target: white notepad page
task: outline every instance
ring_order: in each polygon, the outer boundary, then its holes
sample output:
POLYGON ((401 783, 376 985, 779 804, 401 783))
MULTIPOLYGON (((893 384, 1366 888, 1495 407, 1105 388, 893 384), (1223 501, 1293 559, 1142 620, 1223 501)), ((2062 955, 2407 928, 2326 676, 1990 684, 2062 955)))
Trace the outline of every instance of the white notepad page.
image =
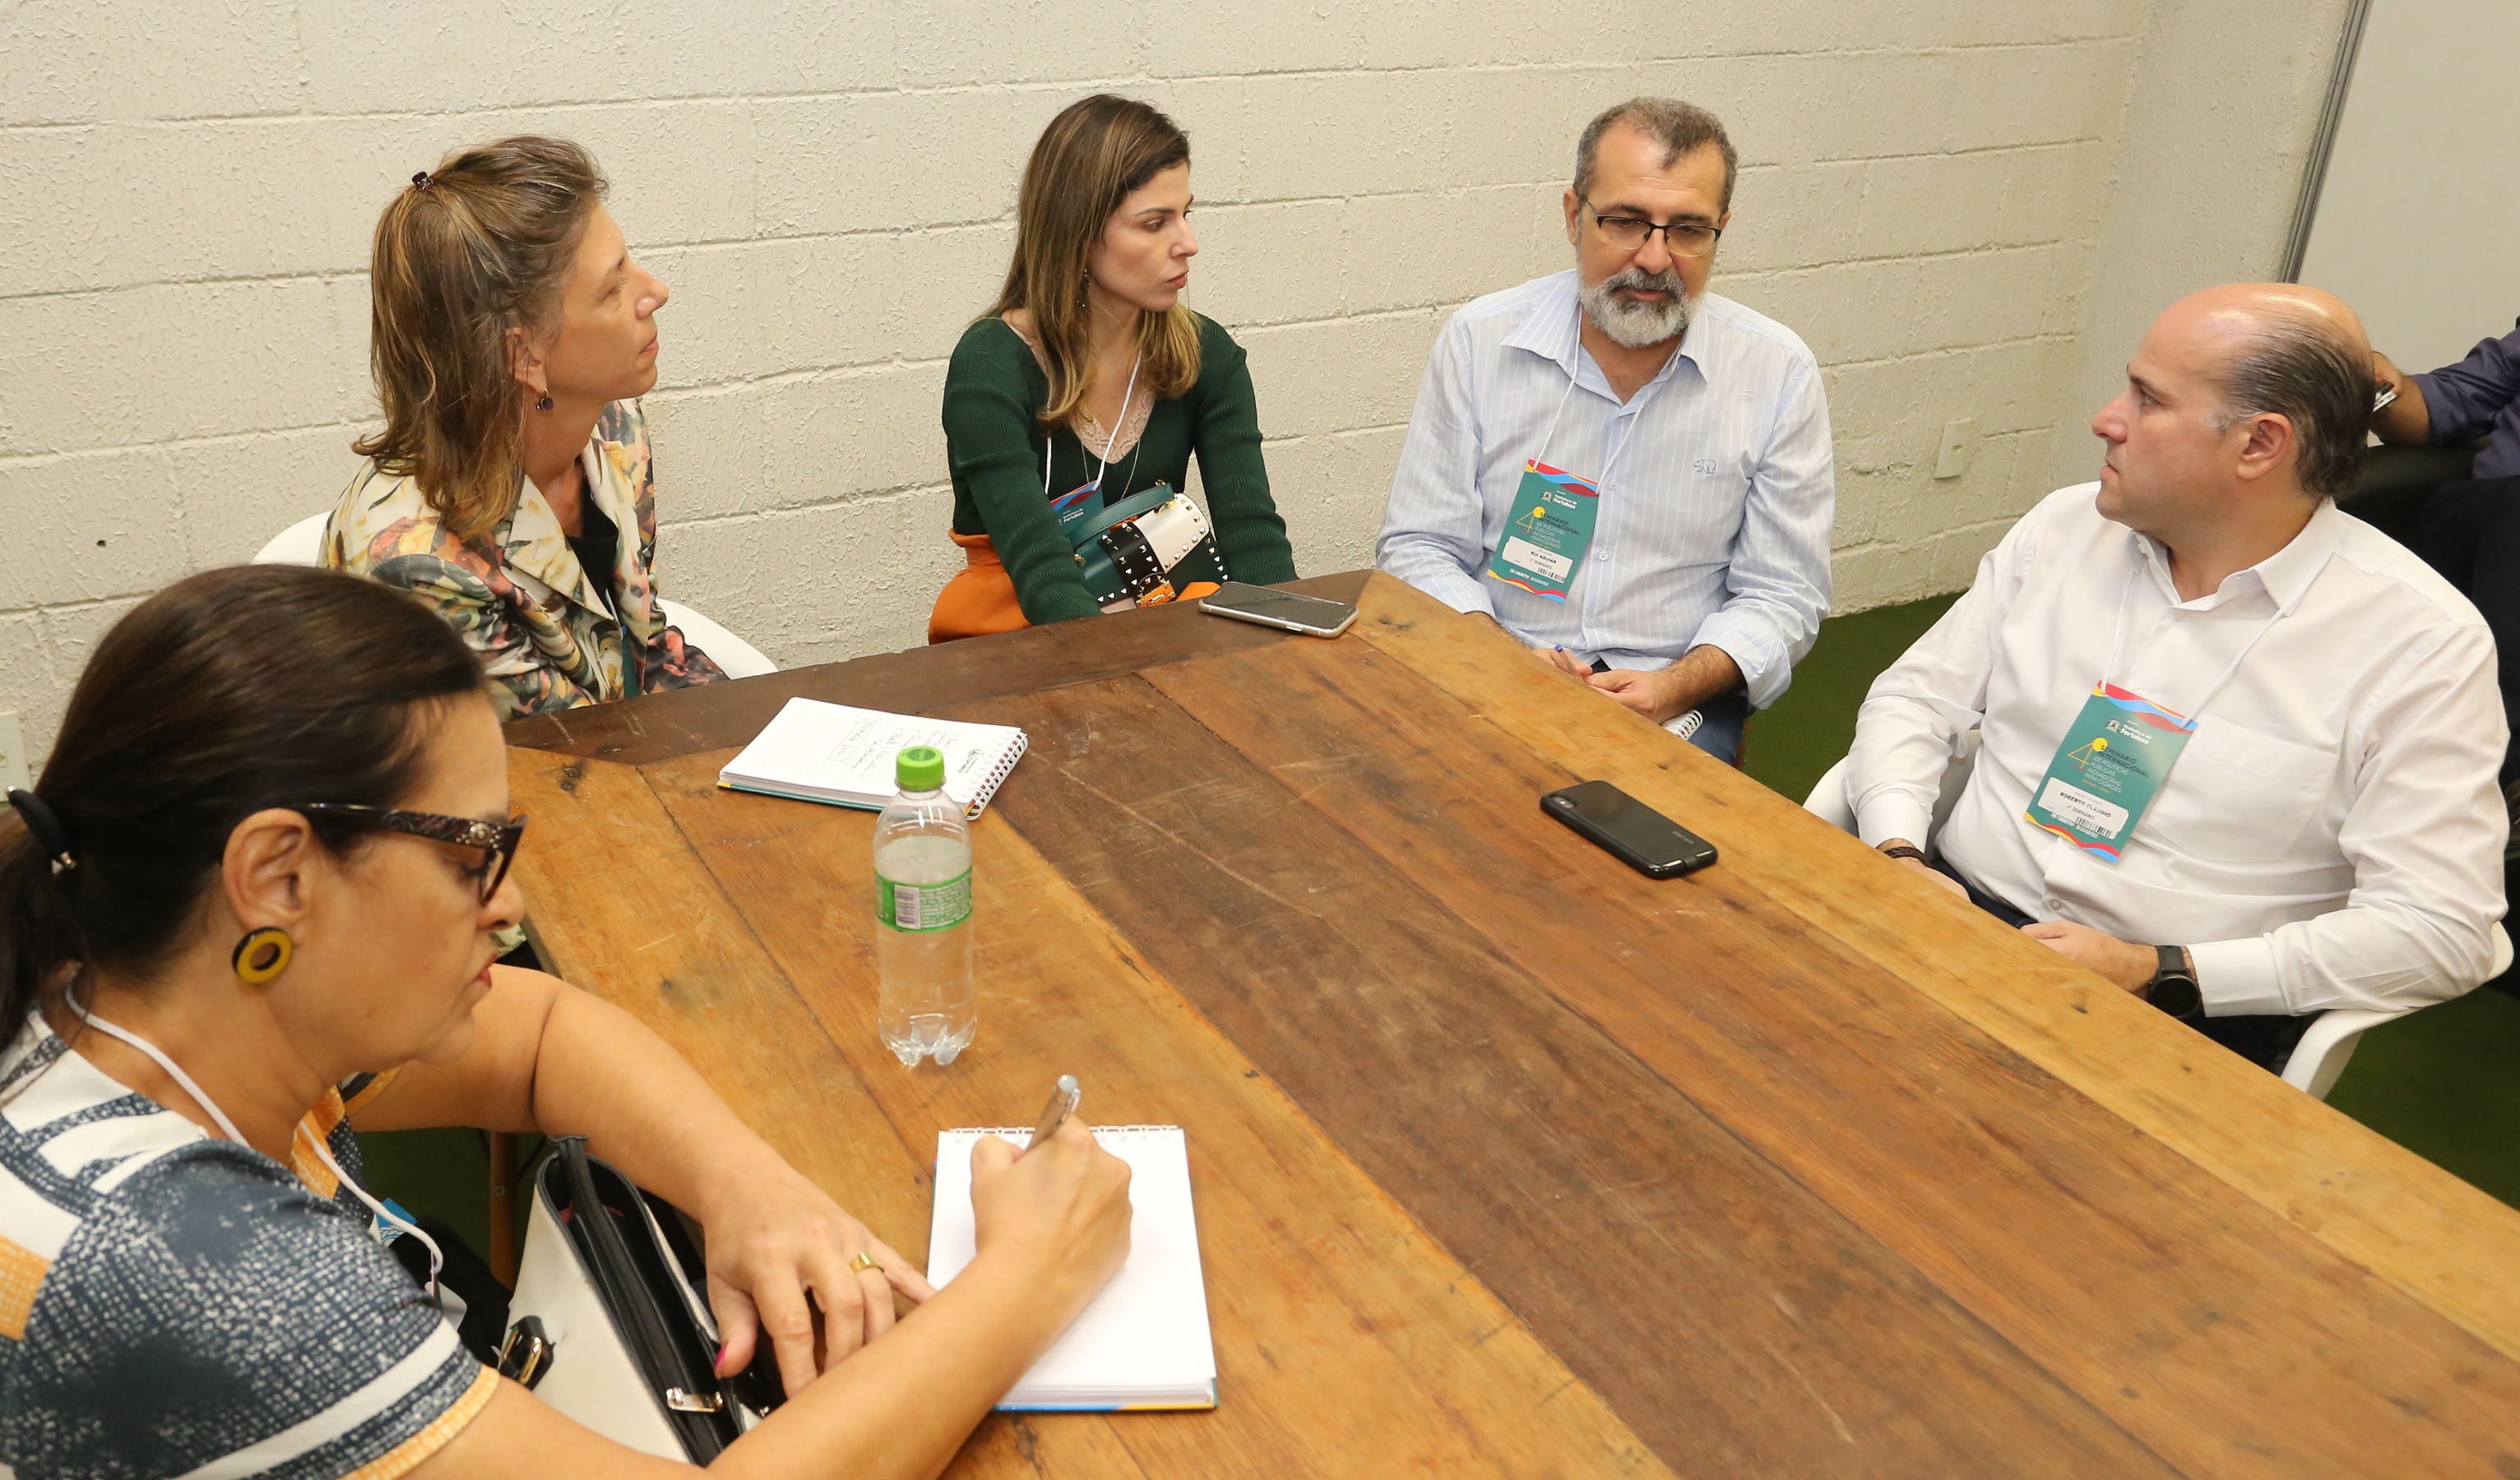
MULTIPOLYGON (((1003 1410, 1213 1408, 1216 1372, 1193 1213, 1185 1136, 1179 1127, 1098 1127, 1097 1143, 1131 1165, 1132 1241, 1126 1265, 997 1407, 1003 1410)), ((968 1166, 971 1147, 983 1135, 995 1134, 1020 1147, 1029 1142, 1028 1129, 947 1129, 939 1137, 927 1278, 941 1288, 970 1263, 976 1250, 968 1166)))
POLYGON ((946 759, 945 793, 975 816, 1026 747, 1026 735, 1017 728, 904 715, 793 697, 751 742, 721 770, 720 783, 728 787, 878 809, 897 793, 896 760, 900 750, 918 745, 934 745, 946 759))

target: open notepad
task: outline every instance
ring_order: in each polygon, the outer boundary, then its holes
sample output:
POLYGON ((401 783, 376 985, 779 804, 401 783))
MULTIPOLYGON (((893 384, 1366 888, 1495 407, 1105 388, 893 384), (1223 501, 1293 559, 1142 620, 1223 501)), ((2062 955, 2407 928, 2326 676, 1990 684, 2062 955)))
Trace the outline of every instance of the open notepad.
POLYGON ((895 714, 793 697, 754 740, 720 771, 720 785, 729 788, 878 811, 897 794, 895 763, 900 750, 921 744, 936 747, 946 759, 945 795, 964 806, 966 818, 976 818, 1026 748, 1027 736, 1016 728, 895 714))
MULTIPOLYGON (((1185 1136, 1179 1127, 1124 1126, 1096 1128, 1097 1143, 1131 1165, 1132 1241, 1125 1266, 997 1407, 1009 1411, 1206 1409, 1216 1406, 1216 1369, 1195 1231, 1185 1136)), ((969 1265, 976 1250, 968 1166, 972 1144, 992 1133, 1021 1147, 1031 1133, 1021 1128, 947 1130, 939 1138, 927 1278, 940 1288, 969 1265)))

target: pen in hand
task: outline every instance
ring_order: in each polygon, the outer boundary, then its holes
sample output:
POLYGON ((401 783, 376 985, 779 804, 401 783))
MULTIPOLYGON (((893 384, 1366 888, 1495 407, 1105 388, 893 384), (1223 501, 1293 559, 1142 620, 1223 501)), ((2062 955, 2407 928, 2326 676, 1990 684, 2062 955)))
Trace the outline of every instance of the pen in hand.
POLYGON ((1081 1089, 1073 1074, 1061 1074, 1058 1079, 1025 1147, 1042 1144, 1057 1134, 1075 1110, 1081 1099, 1081 1089))

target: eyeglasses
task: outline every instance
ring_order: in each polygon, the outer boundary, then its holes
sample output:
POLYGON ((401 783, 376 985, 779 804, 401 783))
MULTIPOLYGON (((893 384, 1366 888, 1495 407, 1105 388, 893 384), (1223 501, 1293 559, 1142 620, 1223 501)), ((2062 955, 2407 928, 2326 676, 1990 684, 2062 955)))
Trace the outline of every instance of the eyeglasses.
POLYGON ((1591 211, 1604 240, 1625 251, 1640 251, 1654 233, 1662 232, 1667 249, 1674 255, 1694 258, 1706 256, 1714 250, 1723 229, 1697 221, 1682 220, 1660 223, 1630 215, 1604 215, 1587 199, 1581 202, 1591 211))
POLYGON ((504 826, 450 815, 388 809, 355 804, 311 803, 294 806, 296 812, 480 850, 484 860, 472 874, 481 881, 480 898, 485 904, 495 895, 512 865, 528 818, 519 814, 504 826))

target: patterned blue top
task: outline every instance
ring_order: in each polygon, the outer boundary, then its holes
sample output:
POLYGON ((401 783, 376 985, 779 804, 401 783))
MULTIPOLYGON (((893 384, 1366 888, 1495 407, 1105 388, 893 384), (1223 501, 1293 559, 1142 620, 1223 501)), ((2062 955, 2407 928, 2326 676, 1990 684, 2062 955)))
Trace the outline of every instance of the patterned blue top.
POLYGON ((337 1093, 301 1123, 295 1171, 200 1128, 99 1072, 35 1018, 0 1057, 0 1480, 279 1477, 283 1480, 403 1472, 439 1448, 486 1404, 497 1378, 461 1349, 454 1329, 368 1231, 368 1215, 303 1146, 319 1135, 349 1176, 360 1176, 357 1147, 337 1093))

